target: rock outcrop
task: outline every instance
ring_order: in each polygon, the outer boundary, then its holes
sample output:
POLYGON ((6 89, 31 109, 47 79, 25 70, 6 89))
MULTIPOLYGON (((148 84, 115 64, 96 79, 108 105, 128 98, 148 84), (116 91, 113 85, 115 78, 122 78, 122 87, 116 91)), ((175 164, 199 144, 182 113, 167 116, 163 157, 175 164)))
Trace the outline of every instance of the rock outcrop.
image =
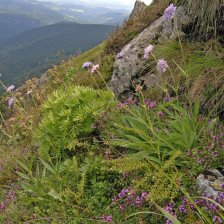
POLYGON ((129 19, 133 19, 141 13, 143 12, 146 7, 146 5, 143 1, 139 0, 137 0, 135 3, 134 9, 133 10, 131 14, 130 15, 129 19))
POLYGON ((224 181, 224 176, 217 170, 209 170, 206 175, 204 174, 200 174, 197 179, 197 186, 200 194, 205 194, 209 196, 216 196, 221 192, 223 191, 224 181))
POLYGON ((132 96, 132 90, 135 85, 140 84, 148 88, 149 88, 155 85, 158 79, 158 74, 156 79, 155 77, 155 69, 154 61, 145 60, 143 56, 144 54, 144 49, 149 45, 151 41, 155 40, 159 42, 159 43, 163 43, 171 39, 174 40, 178 38, 178 35, 182 36, 184 35, 183 30, 185 26, 189 25, 191 21, 189 17, 186 13, 183 7, 179 7, 176 12, 175 17, 171 20, 167 20, 162 17, 157 20, 151 24, 151 26, 147 28, 141 33, 122 49, 114 64, 114 67, 112 79, 110 85, 115 94, 119 98, 126 98, 132 96))

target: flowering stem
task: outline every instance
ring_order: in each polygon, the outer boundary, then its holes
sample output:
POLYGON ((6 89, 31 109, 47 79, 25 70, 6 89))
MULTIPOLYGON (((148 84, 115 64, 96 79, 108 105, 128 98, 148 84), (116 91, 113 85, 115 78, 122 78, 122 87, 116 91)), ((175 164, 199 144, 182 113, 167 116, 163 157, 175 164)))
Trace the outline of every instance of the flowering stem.
POLYGON ((97 73, 100 75, 100 76, 105 85, 107 89, 108 91, 109 89, 109 88, 105 80, 100 72, 97 73))
POLYGON ((0 128, 3 134, 9 138, 12 139, 14 137, 10 135, 3 129, 3 128, 1 125, 0 128))
POLYGON ((0 80, 0 84, 6 89, 7 89, 6 85, 0 80))
POLYGON ((91 75, 91 77, 94 83, 99 90, 100 88, 97 83, 94 77, 91 75))
POLYGON ((149 128, 153 134, 154 131, 153 127, 150 117, 148 115, 148 111, 146 106, 144 102, 145 99, 143 94, 141 90, 140 92, 140 97, 139 95, 140 101, 141 103, 143 108, 144 108, 146 118, 148 122, 149 128))
POLYGON ((4 125, 6 125, 6 124, 5 120, 1 111, 0 112, 0 116, 4 125))

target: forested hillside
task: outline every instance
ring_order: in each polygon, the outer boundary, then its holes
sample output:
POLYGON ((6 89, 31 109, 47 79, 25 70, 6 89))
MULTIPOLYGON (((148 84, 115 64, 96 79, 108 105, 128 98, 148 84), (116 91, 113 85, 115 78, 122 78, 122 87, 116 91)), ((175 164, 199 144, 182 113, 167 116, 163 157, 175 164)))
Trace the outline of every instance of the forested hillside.
POLYGON ((35 28, 42 25, 41 22, 38 21, 30 18, 26 16, 20 15, 16 15, 5 13, 0 13, 0 31, 1 29, 0 38, 0 43, 5 40, 17 34, 25 31, 31 29, 35 28))
POLYGON ((43 74, 49 68, 63 60, 74 55, 87 50, 95 46, 103 41, 114 30, 114 26, 104 25, 92 25, 73 23, 60 23, 46 26, 45 26, 24 32, 15 36, 0 44, 0 70, 2 74, 1 80, 6 84, 13 83, 18 86, 30 78, 43 74))

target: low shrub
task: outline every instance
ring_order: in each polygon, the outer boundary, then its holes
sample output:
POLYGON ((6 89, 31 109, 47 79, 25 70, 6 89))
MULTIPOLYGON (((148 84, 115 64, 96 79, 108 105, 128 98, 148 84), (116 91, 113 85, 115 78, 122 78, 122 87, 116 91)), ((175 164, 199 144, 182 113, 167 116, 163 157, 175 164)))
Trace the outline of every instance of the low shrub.
POLYGON ((42 158, 54 158, 65 157, 68 152, 67 150, 73 150, 88 138, 89 134, 94 130, 92 126, 98 117, 114 103, 114 96, 112 92, 100 90, 96 90, 86 87, 78 87, 70 86, 55 92, 47 101, 43 106, 42 121, 40 124, 36 134, 35 141, 39 148, 39 152, 42 158))

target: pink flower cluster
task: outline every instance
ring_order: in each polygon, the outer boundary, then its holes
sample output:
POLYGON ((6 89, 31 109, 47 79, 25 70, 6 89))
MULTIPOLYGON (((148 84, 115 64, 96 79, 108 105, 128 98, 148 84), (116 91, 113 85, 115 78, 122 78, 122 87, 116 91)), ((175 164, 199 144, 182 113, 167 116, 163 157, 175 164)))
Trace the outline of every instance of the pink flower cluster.
POLYGON ((128 98, 128 99, 124 101, 119 103, 116 108, 119 110, 133 105, 137 105, 137 104, 136 100, 132 99, 133 98, 128 98))
POLYGON ((149 109, 153 109, 158 105, 154 102, 149 100, 150 99, 145 99, 144 102, 147 108, 149 109))
MULTIPOLYGON (((212 165, 215 164, 219 163, 221 164, 224 158, 224 127, 221 125, 218 127, 215 128, 217 129, 210 131, 208 138, 208 144, 201 149, 196 151, 193 150, 188 153, 188 154, 196 163, 200 165, 205 169, 209 169, 213 168, 212 165)), ((210 128, 208 127, 207 127, 208 129, 210 128)))
POLYGON ((118 195, 113 198, 113 203, 114 205, 118 205, 121 212, 124 212, 128 206, 140 208, 146 200, 148 195, 146 192, 143 192, 139 195, 130 187, 126 189, 122 189, 122 190, 118 195))
POLYGON ((82 66, 83 69, 90 69, 91 68, 90 72, 93 74, 94 73, 96 73, 100 66, 98 65, 100 64, 95 65, 91 62, 85 62, 82 66))
POLYGON ((113 217, 110 215, 106 215, 108 216, 103 216, 102 219, 102 221, 106 223, 110 223, 113 222, 113 217))
MULTIPOLYGON (((176 10, 176 6, 175 8, 174 4, 170 4, 166 9, 164 13, 164 15, 165 19, 169 20, 173 18, 175 14, 176 10)), ((164 59, 159 59, 157 62, 157 69, 158 73, 163 74, 161 73, 165 73, 169 67, 167 63, 164 59)), ((154 48, 154 46, 152 45, 150 45, 144 49, 144 59, 148 59, 150 54, 151 54, 154 48)))
POLYGON ((169 20, 173 18, 175 14, 176 10, 176 6, 175 8, 174 4, 170 4, 166 9, 164 13, 164 16, 166 20, 169 20))
POLYGON ((160 59, 159 61, 158 59, 157 66, 157 71, 161 74, 166 72, 169 67, 167 63, 164 59, 160 59))
POLYGON ((6 92, 12 92, 12 89, 13 91, 15 87, 16 86, 13 85, 9 86, 6 90, 6 92))
POLYGON ((5 200, 0 203, 0 212, 4 212, 7 207, 11 202, 12 204, 12 201, 16 199, 16 195, 15 191, 12 190, 6 193, 6 195, 5 200))
POLYGON ((149 54, 152 53, 154 46, 153 45, 149 45, 149 46, 145 48, 144 53, 144 58, 147 59, 149 58, 149 54))
MULTIPOLYGON (((197 199, 193 201, 199 208, 207 212, 210 217, 213 221, 214 224, 219 224, 224 223, 221 221, 223 221, 219 215, 223 211, 221 211, 219 206, 216 204, 208 200, 204 199, 197 199)), ((165 207, 165 210, 171 214, 172 216, 177 217, 177 214, 180 214, 181 216, 186 215, 189 211, 197 213, 197 210, 193 204, 189 202, 189 200, 188 199, 184 197, 180 205, 178 206, 174 203, 173 202, 169 204, 165 207)), ((224 192, 220 192, 218 196, 216 196, 204 195, 205 198, 209 198, 213 200, 222 206, 224 205, 224 192)), ((166 224, 173 224, 171 220, 166 219, 166 224)), ((224 191, 224 187, 223 185, 223 189, 224 191)))

